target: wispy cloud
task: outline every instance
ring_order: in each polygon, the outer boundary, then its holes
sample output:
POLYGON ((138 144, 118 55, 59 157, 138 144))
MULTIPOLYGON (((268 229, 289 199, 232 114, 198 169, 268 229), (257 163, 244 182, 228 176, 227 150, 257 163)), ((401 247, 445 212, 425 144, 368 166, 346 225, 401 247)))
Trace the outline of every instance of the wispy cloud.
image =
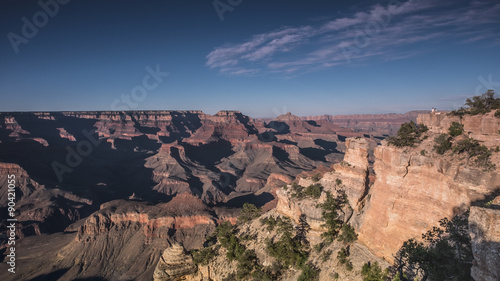
POLYGON ((249 40, 239 43, 230 43, 216 48, 206 56, 206 66, 228 75, 262 75, 272 73, 279 73, 286 75, 341 65, 371 59, 377 57, 386 60, 404 59, 422 53, 420 42, 438 43, 452 40, 456 43, 467 44, 483 40, 498 41, 500 6, 499 1, 489 0, 456 1, 410 0, 396 5, 375 5, 346 17, 338 18, 326 21, 318 21, 311 25, 292 27, 285 27, 265 33, 252 36, 249 40))

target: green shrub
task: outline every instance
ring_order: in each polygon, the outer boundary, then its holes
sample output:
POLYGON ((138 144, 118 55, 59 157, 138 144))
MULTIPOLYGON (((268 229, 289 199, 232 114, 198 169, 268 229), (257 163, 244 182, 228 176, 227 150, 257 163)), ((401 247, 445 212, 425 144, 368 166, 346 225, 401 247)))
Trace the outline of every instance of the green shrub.
POLYGON ((356 234, 354 229, 351 225, 346 223, 342 226, 340 235, 338 236, 338 240, 344 243, 345 244, 351 243, 357 240, 357 234, 356 234))
POLYGON ((216 227, 215 232, 214 232, 217 238, 223 247, 227 247, 227 245, 231 242, 229 241, 230 237, 235 236, 235 232, 236 232, 234 227, 230 222, 226 221, 216 227))
POLYGON ((193 260, 195 264, 199 265, 199 264, 203 265, 207 265, 209 261, 215 257, 216 255, 215 251, 210 247, 208 247, 200 250, 196 250, 192 251, 193 260))
POLYGON ((337 186, 343 185, 342 184, 342 179, 341 181, 338 177, 335 181, 337 186))
POLYGON ((307 187, 305 191, 305 195, 314 199, 318 199, 321 195, 323 188, 323 187, 321 184, 317 183, 307 187))
POLYGON ((299 185, 295 186, 295 188, 293 188, 293 192, 291 195, 292 198, 296 198, 300 200, 304 199, 308 197, 310 198, 317 199, 321 196, 322 189, 323 191, 323 186, 319 183, 315 183, 305 188, 299 185))
POLYGON ((341 248, 337 253, 337 258, 339 263, 342 264, 346 264, 348 262, 349 252, 346 248, 341 248))
POLYGON ((321 257, 322 257, 322 261, 325 262, 329 260, 332 254, 332 250, 328 250, 324 252, 321 257))
POLYGON ((499 109, 495 112, 494 116, 496 117, 499 117, 500 119, 500 109, 499 109))
POLYGON ((222 279, 224 281, 232 281, 236 280, 236 275, 233 273, 229 273, 231 274, 228 274, 226 278, 222 279))
POLYGON ((468 156, 467 161, 468 163, 471 158, 475 158, 474 162, 477 166, 482 167, 487 170, 495 169, 495 164, 492 164, 490 160, 492 153, 486 146, 479 144, 479 142, 471 138, 467 138, 458 142, 453 148, 453 152, 458 154, 467 153, 468 156))
MULTIPOLYGON (((489 90, 480 96, 476 96, 467 99, 465 104, 469 108, 461 108, 457 110, 450 112, 450 115, 461 116, 468 114, 473 115, 484 114, 489 112, 492 110, 496 110, 500 109, 500 98, 497 98, 493 90, 489 90)), ((496 117, 496 112, 495 115, 496 117)))
POLYGON ((242 255, 245 250, 244 246, 240 244, 238 237, 236 235, 236 228, 227 221, 217 226, 215 232, 218 239, 222 246, 228 250, 226 255, 229 260, 236 260, 242 255))
POLYGON ((449 128, 449 135, 453 137, 461 135, 464 131, 464 126, 461 124, 457 122, 452 122, 451 126, 449 128))
POLYGON ((276 220, 277 232, 281 234, 286 233, 292 233, 293 229, 293 226, 290 218, 286 217, 278 217, 276 220))
POLYGON ((403 123, 398 131, 396 136, 388 138, 388 143, 397 147, 405 147, 407 146, 412 147, 417 143, 421 141, 420 138, 422 134, 428 131, 428 127, 422 124, 420 125, 416 124, 412 121, 405 123, 403 123))
POLYGON ((448 115, 462 117, 470 113, 468 111, 466 108, 463 107, 460 107, 459 109, 451 111, 448 115))
POLYGON ((423 150, 420 151, 420 155, 425 156, 427 152, 424 148, 423 150))
POLYGON ((282 275, 283 271, 283 267, 278 262, 274 262, 270 265, 272 266, 267 266, 260 269, 258 268, 257 267, 252 276, 257 280, 278 280, 281 275, 282 275), (261 274, 258 272, 263 272, 266 274, 261 274))
POLYGON ((348 203, 347 196, 342 190, 335 198, 330 192, 325 193, 327 196, 325 202, 316 206, 322 208, 322 218, 326 221, 323 225, 328 230, 322 234, 324 244, 329 244, 333 242, 335 238, 338 234, 342 226, 343 222, 340 218, 338 212, 340 210, 348 203))
POLYGON ((256 207, 255 205, 248 203, 244 203, 243 207, 238 218, 238 223, 244 223, 249 221, 260 216, 261 210, 261 209, 256 207))
POLYGON ((353 270, 353 266, 351 261, 350 261, 348 257, 350 256, 349 250, 345 248, 341 248, 338 252, 337 255, 338 262, 342 265, 344 265, 348 271, 352 271, 353 270))
POLYGON ((483 146, 485 145, 480 145, 478 141, 474 139, 470 138, 468 138, 457 142, 457 143, 453 148, 453 152, 458 154, 467 153, 470 157, 474 157, 483 154, 488 151, 487 147, 483 146))
POLYGON ((261 218, 260 221, 262 225, 267 225, 267 230, 272 232, 277 224, 277 220, 275 218, 271 217, 266 217, 268 218, 261 218))
POLYGON ((300 200, 304 198, 304 187, 295 182, 293 182, 291 188, 292 189, 291 196, 293 198, 297 198, 300 200))
POLYGON ((256 254, 254 250, 245 250, 240 256, 238 259, 237 268, 237 277, 238 279, 242 279, 251 274, 254 269, 258 264, 258 262, 256 254))
POLYGON ((279 275, 275 275, 272 273, 270 268, 268 267, 260 268, 262 267, 257 267, 252 273, 252 278, 253 276, 254 280, 265 281, 269 281, 276 280, 279 275))
POLYGON ((315 252, 320 253, 323 249, 325 245, 325 244, 321 242, 322 243, 319 243, 315 245, 314 246, 313 248, 315 252))
POLYGON ((284 268, 292 266, 299 268, 306 262, 309 256, 308 252, 304 249, 302 243, 297 239, 293 239, 290 233, 284 233, 278 241, 273 241, 269 239, 266 242, 266 248, 269 255, 276 258, 282 263, 284 268))
POLYGON ((471 115, 483 114, 488 112, 494 109, 500 109, 500 98, 496 98, 494 90, 489 90, 481 96, 475 96, 466 100, 466 105, 469 106, 469 111, 471 115))
POLYGON ((317 173, 311 177, 311 180, 314 182, 318 182, 322 177, 320 173, 317 173))
POLYGON ((385 281, 387 278, 387 270, 383 271, 382 270, 378 263, 379 262, 376 262, 372 264, 368 262, 364 264, 361 271, 361 275, 363 276, 363 281, 385 281))
POLYGON ((305 264, 302 268, 302 272, 300 276, 298 277, 297 281, 314 281, 319 280, 319 269, 316 268, 312 265, 308 263, 309 264, 305 264))
POLYGON ((282 235, 276 242, 275 239, 266 239, 266 249, 269 255, 275 257, 280 263, 282 267, 286 268, 293 266, 300 269, 305 263, 309 257, 309 253, 305 247, 310 243, 305 238, 307 235, 308 228, 302 225, 302 222, 296 229, 295 236, 293 233, 294 228, 289 218, 285 218, 277 221, 278 233, 282 235))
POLYGON ((452 148, 452 144, 450 140, 452 138, 448 136, 449 135, 443 133, 434 139, 435 142, 434 149, 437 153, 442 155, 444 153, 452 148))

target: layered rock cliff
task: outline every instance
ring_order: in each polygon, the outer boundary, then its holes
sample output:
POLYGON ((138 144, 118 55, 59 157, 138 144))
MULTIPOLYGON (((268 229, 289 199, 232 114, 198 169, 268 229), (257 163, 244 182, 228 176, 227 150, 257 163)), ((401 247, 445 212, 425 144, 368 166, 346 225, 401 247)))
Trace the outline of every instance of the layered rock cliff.
MULTIPOLYGON (((485 199, 489 195, 493 194, 500 188, 499 159, 499 153, 493 153, 490 160, 498 165, 493 169, 487 169, 473 165, 458 155, 450 153, 441 155, 433 151, 434 139, 438 133, 447 132, 449 126, 456 118, 438 114, 420 115, 417 120, 430 127, 430 131, 425 139, 415 147, 398 148, 385 142, 375 149, 375 159, 374 169, 376 176, 375 182, 369 193, 359 229, 359 239, 378 255, 392 261, 393 256, 405 240, 412 238, 420 238, 421 234, 437 225, 439 220, 445 217, 451 218, 455 215, 464 211, 475 202, 485 199)), ((490 123, 491 115, 483 116, 484 120, 477 116, 464 116, 462 124, 474 124, 480 121, 490 125, 479 126, 469 125, 464 126, 465 133, 484 142, 488 147, 493 149, 500 144, 500 139, 497 131, 492 130, 490 126, 497 127, 500 119, 490 123)))
MULTIPOLYGON (((336 194, 341 190, 345 191, 352 209, 355 208, 363 198, 369 185, 368 180, 369 167, 368 158, 368 151, 369 145, 368 140, 361 138, 350 138, 345 141, 347 149, 343 161, 337 164, 332 165, 332 171, 323 173, 322 178, 316 182, 309 178, 298 178, 298 185, 306 187, 318 183, 322 185, 325 191, 319 199, 313 199, 307 198, 299 200, 293 198, 294 191, 290 188, 277 190, 278 203, 276 209, 277 212, 291 218, 297 223, 302 215, 305 215, 306 219, 312 230, 318 234, 324 232, 322 214, 321 208, 317 207, 317 203, 325 201, 327 191, 336 194)), ((349 220, 354 213, 348 208, 346 211, 345 221, 349 220)), ((357 218, 358 212, 356 211, 352 222, 357 223, 357 218)))
POLYGON ((185 253, 184 248, 179 244, 175 244, 170 247, 164 250, 156 267, 154 273, 153 277, 154 281, 172 281, 184 276, 195 273, 197 269, 194 263, 191 256, 185 253))
MULTIPOLYGON (((14 195, 15 209, 15 217, 19 222, 18 226, 16 230, 17 237, 21 238, 31 235, 39 235, 45 233, 52 233, 64 230, 66 226, 79 220, 90 213, 93 202, 68 191, 57 188, 47 188, 31 178, 27 171, 17 164, 9 163, 0 163, 0 201, 1 199, 0 207, 7 208, 9 202, 8 198, 14 195), (11 182, 14 187, 12 193, 8 189, 8 182, 11 182)), ((4 229, 5 223, 1 222, 0 227, 4 229)))

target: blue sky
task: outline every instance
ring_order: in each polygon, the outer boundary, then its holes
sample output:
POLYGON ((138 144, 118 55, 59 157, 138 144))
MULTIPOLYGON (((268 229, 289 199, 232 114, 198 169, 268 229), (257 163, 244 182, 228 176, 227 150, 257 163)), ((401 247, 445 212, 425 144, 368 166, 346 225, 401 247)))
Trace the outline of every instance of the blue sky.
POLYGON ((27 1, 6 0, 1 2, 0 79, 0 111, 19 111, 184 109, 199 109, 211 114, 224 109, 235 109, 253 117, 272 117, 289 111, 298 115, 405 112, 416 109, 451 109, 462 105, 465 98, 483 92, 488 88, 500 91, 500 1, 440 1, 422 0, 400 1, 271 1, 251 0, 124 1, 68 0, 60 0, 27 1), (150 74, 151 69, 166 73, 157 81, 150 74), (26 21, 35 26, 36 32, 26 27, 26 21))

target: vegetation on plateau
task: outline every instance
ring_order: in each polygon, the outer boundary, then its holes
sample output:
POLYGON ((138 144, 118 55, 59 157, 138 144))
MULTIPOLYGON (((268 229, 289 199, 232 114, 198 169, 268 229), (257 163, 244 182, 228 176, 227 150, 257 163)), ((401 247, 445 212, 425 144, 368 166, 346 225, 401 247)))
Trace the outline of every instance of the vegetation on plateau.
POLYGON ((259 220, 262 225, 266 227, 268 231, 276 231, 276 237, 266 239, 265 245, 265 249, 268 255, 277 259, 271 266, 263 266, 259 259, 255 250, 249 249, 244 245, 250 240, 255 239, 256 235, 240 235, 238 226, 248 222, 260 216, 261 210, 252 204, 245 203, 238 219, 238 225, 234 225, 229 222, 224 222, 217 226, 213 234, 206 239, 205 248, 199 250, 195 250, 191 252, 194 262, 199 265, 206 265, 214 258, 220 254, 223 248, 226 254, 224 257, 231 261, 236 261, 237 266, 236 273, 228 275, 224 280, 276 280, 282 275, 284 271, 292 267, 298 269, 302 270, 299 280, 317 280, 319 277, 319 270, 308 262, 309 254, 310 250, 307 235, 309 228, 304 215, 300 218, 299 222, 295 227, 290 219, 286 217, 266 217, 259 220))
POLYGON ((428 127, 422 124, 418 125, 415 122, 411 121, 406 123, 403 123, 398 131, 396 136, 391 137, 387 138, 389 144, 398 147, 413 147, 414 145, 419 143, 422 139, 423 134, 428 131, 428 127))
POLYGON ((488 90, 487 92, 479 96, 473 96, 472 98, 468 98, 465 103, 466 107, 462 107, 449 113, 450 115, 455 116, 474 115, 485 114, 493 110, 498 110, 494 113, 496 117, 500 117, 500 98, 496 97, 494 90, 488 90))
POLYGON ((309 256, 309 243, 307 240, 307 234, 310 228, 305 219, 305 216, 302 216, 297 227, 294 228, 289 218, 285 218, 278 220, 276 230, 279 236, 271 239, 266 239, 266 250, 268 254, 276 259, 280 269, 287 269, 291 267, 303 270, 298 280, 316 280, 319 275, 319 270, 307 263, 309 256))
POLYGON ((342 234, 339 238, 344 242, 352 242, 357 239, 357 235, 354 233, 354 229, 349 226, 344 226, 343 216, 341 216, 342 210, 344 206, 348 205, 348 201, 347 196, 343 190, 340 190, 335 197, 330 192, 326 192, 326 198, 325 202, 316 205, 322 209, 322 217, 325 222, 323 225, 327 230, 322 234, 324 244, 331 244, 339 234, 342 229, 342 234))
POLYGON ((452 122, 448 130, 450 136, 455 137, 463 134, 464 130, 464 126, 461 124, 457 122, 452 122))
POLYGON ((307 198, 318 199, 321 195, 322 190, 323 192, 323 187, 320 183, 316 183, 312 184, 307 187, 304 187, 295 182, 293 182, 291 186, 292 191, 291 196, 292 198, 296 198, 300 200, 307 198))
POLYGON ((434 145, 434 151, 437 153, 442 155, 452 148, 452 141, 451 143, 452 137, 447 134, 443 133, 439 135, 434 139, 435 144, 434 145))
POLYGON ((449 134, 444 133, 437 136, 434 140, 434 151, 437 153, 442 155, 449 151, 450 151, 454 154, 462 155, 466 155, 467 163, 469 165, 472 158, 474 164, 487 170, 495 169, 495 165, 491 163, 490 159, 492 152, 485 146, 480 144, 477 140, 467 137, 454 141, 454 137, 461 135, 463 132, 463 126, 455 122, 453 122, 449 129, 449 134))
POLYGON ((238 218, 238 223, 245 223, 260 216, 261 212, 261 209, 256 207, 255 205, 248 203, 244 203, 243 207, 238 218))

